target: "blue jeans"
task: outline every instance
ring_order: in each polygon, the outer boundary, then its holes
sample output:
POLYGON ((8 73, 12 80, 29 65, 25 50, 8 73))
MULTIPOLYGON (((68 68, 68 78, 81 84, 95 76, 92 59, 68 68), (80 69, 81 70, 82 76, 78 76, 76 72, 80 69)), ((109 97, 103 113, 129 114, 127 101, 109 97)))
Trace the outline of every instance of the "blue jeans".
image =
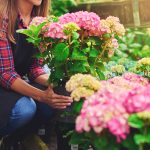
POLYGON ((28 97, 23 97, 19 99, 13 108, 9 116, 9 119, 6 125, 5 123, 5 126, 0 126, 0 135, 2 136, 7 135, 12 133, 18 129, 22 127, 31 121, 36 114, 37 112, 37 110, 41 113, 47 118, 50 118, 53 112, 53 109, 46 104, 38 102, 34 103, 36 102, 32 99, 28 97))

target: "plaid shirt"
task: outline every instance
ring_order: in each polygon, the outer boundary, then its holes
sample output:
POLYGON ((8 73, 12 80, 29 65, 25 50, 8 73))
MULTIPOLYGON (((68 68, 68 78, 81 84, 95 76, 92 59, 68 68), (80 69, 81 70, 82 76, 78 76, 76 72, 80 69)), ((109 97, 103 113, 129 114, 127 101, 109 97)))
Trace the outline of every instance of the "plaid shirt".
MULTIPOLYGON (((9 39, 7 37, 7 30, 8 20, 6 19, 4 19, 2 25, 2 27, 0 27, 0 86, 3 86, 5 88, 10 89, 10 88, 13 83, 17 78, 21 78, 17 73, 15 70, 14 63, 13 55, 9 39)), ((28 76, 30 80, 34 81, 37 77, 45 73, 44 69, 42 67, 43 60, 41 59, 34 58, 32 65, 30 67, 30 71, 28 76)), ((19 18, 19 28, 26 28, 26 26, 24 25, 22 20, 21 17, 17 17, 19 18)))

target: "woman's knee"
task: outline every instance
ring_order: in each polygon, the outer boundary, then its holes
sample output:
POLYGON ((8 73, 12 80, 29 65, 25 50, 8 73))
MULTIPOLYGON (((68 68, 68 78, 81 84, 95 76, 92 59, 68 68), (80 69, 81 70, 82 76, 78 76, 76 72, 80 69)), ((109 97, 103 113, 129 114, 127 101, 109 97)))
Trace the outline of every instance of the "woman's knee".
POLYGON ((37 105, 39 112, 44 118, 48 119, 52 117, 54 113, 54 109, 47 104, 39 102, 38 101, 37 105))
POLYGON ((11 120, 15 120, 20 121, 21 124, 23 124, 31 120, 35 114, 36 112, 36 103, 33 101, 34 100, 28 97, 22 97, 22 98, 18 100, 11 112, 10 117, 11 120))

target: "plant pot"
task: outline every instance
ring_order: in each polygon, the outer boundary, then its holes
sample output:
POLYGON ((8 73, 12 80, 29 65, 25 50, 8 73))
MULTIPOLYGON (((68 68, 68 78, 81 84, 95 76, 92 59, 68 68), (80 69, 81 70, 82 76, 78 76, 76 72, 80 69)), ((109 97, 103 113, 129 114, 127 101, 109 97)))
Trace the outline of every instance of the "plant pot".
MULTIPOLYGON (((71 145, 69 145, 69 140, 70 140, 69 136, 67 137, 65 137, 66 133, 67 133, 71 130, 74 130, 75 126, 75 116, 69 115, 62 115, 65 113, 69 114, 71 112, 72 108, 72 106, 67 107, 66 109, 62 110, 58 110, 56 113, 56 125, 55 127, 57 139, 57 150, 72 150, 71 145)), ((62 95, 69 96, 70 94, 70 93, 66 91, 65 86, 65 82, 64 82, 60 84, 60 86, 54 88, 55 93, 62 95)))

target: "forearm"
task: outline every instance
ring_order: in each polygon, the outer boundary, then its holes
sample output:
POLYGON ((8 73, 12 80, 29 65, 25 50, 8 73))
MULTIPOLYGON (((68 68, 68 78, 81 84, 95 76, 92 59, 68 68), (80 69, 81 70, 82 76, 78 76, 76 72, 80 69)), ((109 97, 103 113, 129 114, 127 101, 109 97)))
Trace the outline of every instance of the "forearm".
POLYGON ((41 75, 35 79, 35 82, 41 85, 48 87, 49 86, 48 82, 49 74, 44 74, 42 75, 41 75))
POLYGON ((11 86, 11 88, 12 90, 17 92, 26 96, 28 96, 32 98, 42 102, 43 100, 44 95, 44 91, 43 91, 32 86, 23 80, 19 78, 18 79, 17 78, 11 86))

